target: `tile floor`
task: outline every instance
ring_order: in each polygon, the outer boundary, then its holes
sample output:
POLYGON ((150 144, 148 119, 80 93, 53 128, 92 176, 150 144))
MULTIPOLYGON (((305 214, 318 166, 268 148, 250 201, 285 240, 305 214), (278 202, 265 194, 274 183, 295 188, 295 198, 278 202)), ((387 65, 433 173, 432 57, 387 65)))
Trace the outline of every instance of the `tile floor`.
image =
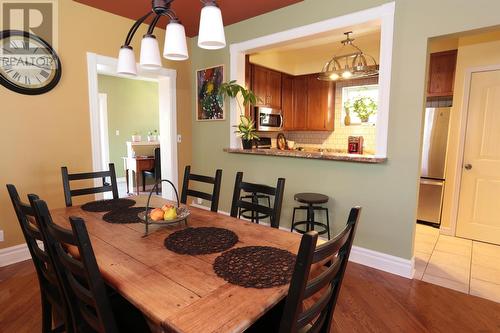
POLYGON ((438 229, 428 226, 417 224, 415 243, 415 273, 414 278, 498 302, 500 303, 500 246, 440 234, 438 229))

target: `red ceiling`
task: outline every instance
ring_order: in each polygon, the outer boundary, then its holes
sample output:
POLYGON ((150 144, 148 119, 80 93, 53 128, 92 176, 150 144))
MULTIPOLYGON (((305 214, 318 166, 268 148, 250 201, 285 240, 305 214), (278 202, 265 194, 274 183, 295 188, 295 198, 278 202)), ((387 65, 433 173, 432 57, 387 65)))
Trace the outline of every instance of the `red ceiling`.
MULTIPOLYGON (((304 0, 218 0, 217 2, 222 11, 224 24, 228 25, 253 17, 296 3, 304 0)), ((136 20, 151 10, 151 0, 73 0, 75 1, 84 4, 109 12, 136 20)), ((185 27, 187 36, 192 37, 198 34, 199 19, 202 6, 201 0, 178 0, 173 2, 172 7, 185 27)), ((158 26, 164 28, 167 22, 164 17, 158 26)))

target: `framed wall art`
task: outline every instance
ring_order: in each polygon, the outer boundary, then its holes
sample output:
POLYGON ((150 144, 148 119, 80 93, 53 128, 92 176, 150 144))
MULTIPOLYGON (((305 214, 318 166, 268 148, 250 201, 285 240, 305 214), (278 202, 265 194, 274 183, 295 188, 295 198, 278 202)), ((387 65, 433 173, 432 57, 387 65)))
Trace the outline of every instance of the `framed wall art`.
POLYGON ((224 103, 224 98, 219 95, 219 90, 224 78, 224 66, 222 65, 213 67, 197 70, 196 77, 197 87, 196 110, 197 114, 196 116, 198 121, 221 120, 225 120, 224 103))

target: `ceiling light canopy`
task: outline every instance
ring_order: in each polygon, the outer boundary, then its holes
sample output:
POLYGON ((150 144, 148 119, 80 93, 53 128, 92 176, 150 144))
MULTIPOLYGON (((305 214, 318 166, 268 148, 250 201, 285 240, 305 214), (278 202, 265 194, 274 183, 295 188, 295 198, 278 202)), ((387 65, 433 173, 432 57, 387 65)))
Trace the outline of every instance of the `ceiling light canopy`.
MULTIPOLYGON (((155 16, 141 42, 140 61, 141 68, 152 70, 157 69, 161 67, 161 59, 158 42, 153 32, 160 18, 163 16, 169 17, 169 22, 166 27, 165 40, 163 55, 166 59, 178 61, 185 60, 189 58, 185 32, 185 28, 177 17, 171 6, 174 0, 152 0, 152 10, 136 21, 129 31, 124 44, 120 49, 118 60, 117 73, 128 75, 137 75, 136 61, 133 49, 130 45, 133 38, 140 25, 154 13, 155 16)), ((211 50, 224 48, 226 45, 223 22, 221 11, 214 0, 201 0, 204 5, 201 12, 200 27, 198 41, 198 47, 211 50)))
POLYGON ((353 44, 354 39, 350 37, 351 31, 343 33, 346 35, 346 39, 341 42, 343 46, 339 54, 340 55, 335 55, 326 63, 318 77, 318 79, 328 81, 334 81, 370 77, 378 75, 379 71, 379 66, 373 57, 365 53, 359 48, 353 44))

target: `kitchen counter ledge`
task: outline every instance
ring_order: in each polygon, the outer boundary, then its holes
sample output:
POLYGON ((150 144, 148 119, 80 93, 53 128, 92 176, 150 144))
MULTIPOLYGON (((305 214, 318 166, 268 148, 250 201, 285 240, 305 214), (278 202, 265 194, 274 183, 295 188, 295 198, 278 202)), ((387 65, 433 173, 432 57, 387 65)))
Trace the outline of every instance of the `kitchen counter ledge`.
POLYGON ((300 158, 315 159, 350 162, 379 164, 387 162, 387 158, 374 155, 370 155, 364 154, 364 155, 329 152, 316 152, 292 150, 279 150, 275 148, 267 149, 252 149, 230 148, 225 148, 224 152, 232 153, 262 155, 274 156, 291 157, 300 158))

